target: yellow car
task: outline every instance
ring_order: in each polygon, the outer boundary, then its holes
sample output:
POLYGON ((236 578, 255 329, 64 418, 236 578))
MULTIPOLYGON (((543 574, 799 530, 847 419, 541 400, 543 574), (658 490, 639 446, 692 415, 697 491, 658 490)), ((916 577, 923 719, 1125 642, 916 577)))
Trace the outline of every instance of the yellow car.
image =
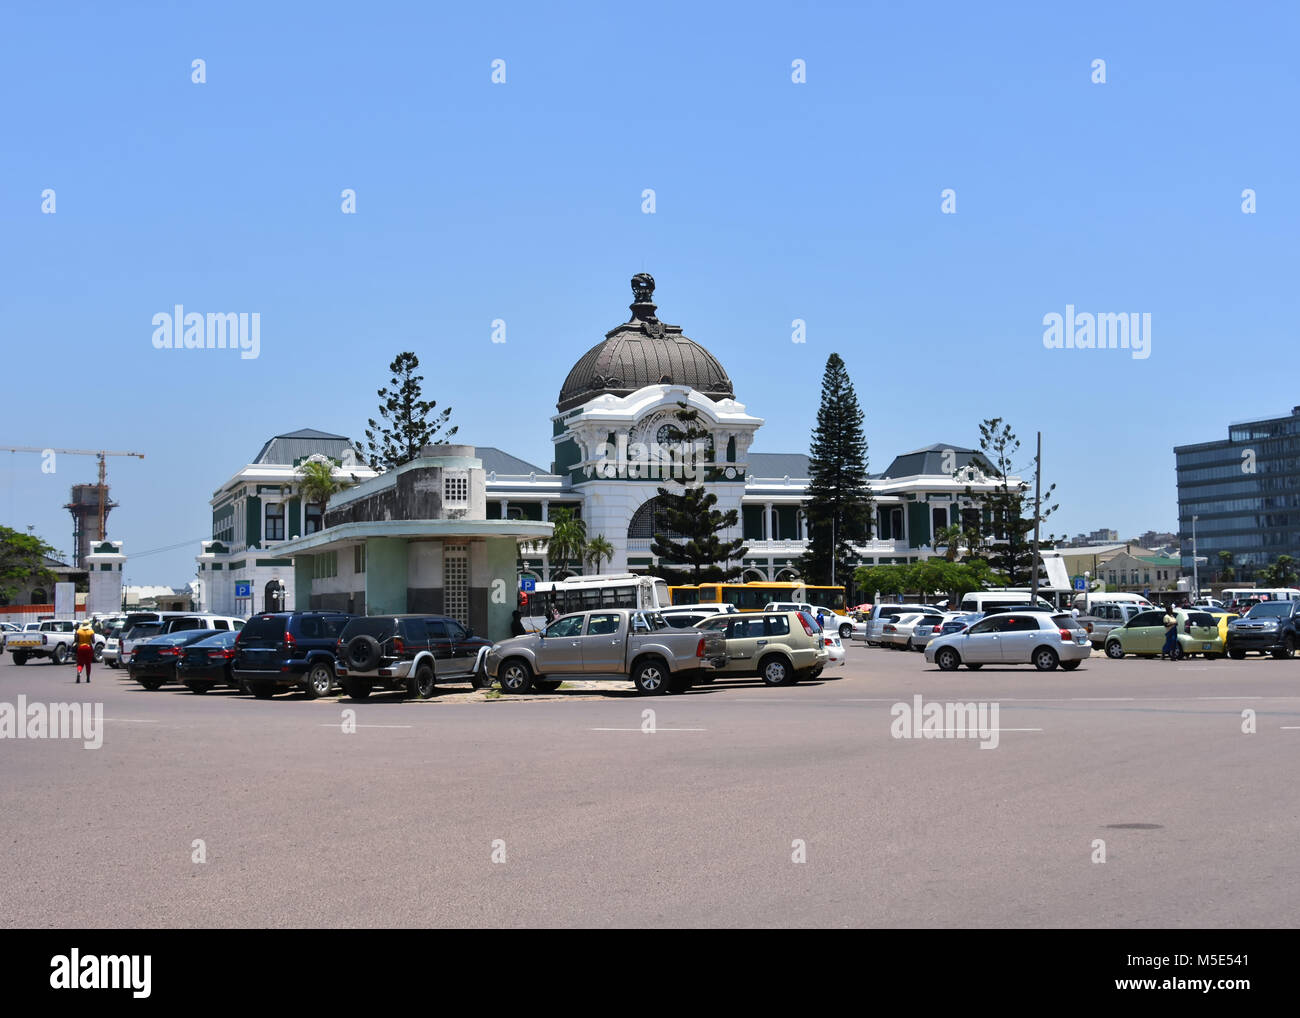
MULTIPOLYGON (((1123 626, 1113 629, 1106 637, 1105 652, 1111 659, 1119 659, 1128 654, 1144 657, 1155 657, 1161 654, 1165 639, 1164 610, 1153 610, 1139 613, 1123 626)), ((1178 645, 1180 656, 1186 657, 1200 654, 1211 660, 1225 654, 1226 626, 1208 612, 1179 609, 1172 612, 1177 622, 1178 645)))

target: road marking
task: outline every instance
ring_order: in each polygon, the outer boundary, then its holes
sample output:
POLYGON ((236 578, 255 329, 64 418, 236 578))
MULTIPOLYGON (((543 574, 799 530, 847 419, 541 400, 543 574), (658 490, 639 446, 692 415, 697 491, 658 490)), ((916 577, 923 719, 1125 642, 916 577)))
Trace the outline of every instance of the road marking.
MULTIPOLYGON (((670 728, 660 728, 656 727, 652 732, 646 732, 650 734, 661 732, 703 732, 708 730, 701 728, 686 728, 682 729, 670 728)), ((591 728, 590 731, 614 732, 642 732, 646 730, 640 728, 591 728)))
MULTIPOLYGON (((352 727, 363 728, 385 728, 408 729, 415 726, 409 725, 386 725, 360 724, 352 727)), ((334 722, 336 723, 320 724, 317 727, 339 728, 343 722, 334 722)))
POLYGON ((1135 697, 1071 697, 1070 701, 1087 702, 1126 702, 1133 701, 1135 697))
POLYGON ((1194 697, 1198 700, 1228 700, 1232 701, 1246 699, 1264 699, 1264 696, 1247 695, 1249 696, 1204 696, 1194 697))

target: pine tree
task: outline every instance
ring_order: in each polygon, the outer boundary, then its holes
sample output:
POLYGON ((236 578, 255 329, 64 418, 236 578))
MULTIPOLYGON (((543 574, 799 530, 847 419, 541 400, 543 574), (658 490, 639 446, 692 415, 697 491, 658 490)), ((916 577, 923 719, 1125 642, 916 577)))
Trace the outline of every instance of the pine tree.
MULTIPOLYGON (((673 584, 727 581, 738 576, 743 572, 742 560, 747 550, 742 539, 724 541, 718 536, 722 531, 736 527, 739 521, 738 510, 721 511, 714 508, 719 499, 702 485, 691 487, 682 479, 683 492, 678 494, 664 487, 657 488, 658 501, 654 524, 664 526, 664 532, 655 532, 651 550, 659 561, 654 573, 673 584), (690 568, 684 569, 672 568, 683 565, 690 568)), ((679 424, 671 428, 671 440, 689 448, 698 439, 709 439, 709 433, 698 425, 698 412, 679 402, 675 416, 679 424)))
POLYGON ((810 447, 808 496, 805 506, 809 543, 799 567, 807 584, 851 584, 853 578, 854 546, 871 538, 874 503, 867 475, 867 444, 863 428, 864 416, 842 358, 833 352, 827 362, 822 382, 821 403, 810 447))
MULTIPOLYGON (((423 376, 415 373, 419 366, 418 358, 414 352, 402 352, 390 363, 391 385, 377 391, 380 399, 379 414, 385 423, 370 419, 365 433, 370 464, 376 470, 387 471, 417 458, 424 446, 434 442, 435 438, 445 427, 452 412, 450 407, 434 415, 437 402, 422 399, 423 376)), ((437 443, 455 435, 458 429, 453 425, 437 443)))
MULTIPOLYGON (((989 544, 988 564, 994 570, 1005 575, 1009 586, 1030 586, 1035 566, 1032 543, 1034 524, 1032 513, 1033 504, 1029 481, 1010 482, 1009 478, 1014 472, 1013 458, 1021 445, 1013 431, 1000 417, 983 421, 980 425, 980 449, 993 469, 998 485, 992 492, 977 496, 968 485, 964 495, 969 498, 982 498, 988 521, 982 523, 981 535, 989 544)), ((1040 538, 1040 550, 1053 548, 1055 537, 1040 538)), ((1042 509, 1040 519, 1044 520, 1060 507, 1055 504, 1042 509)), ((1044 504, 1052 495, 1056 486, 1052 484, 1041 494, 1044 504)))

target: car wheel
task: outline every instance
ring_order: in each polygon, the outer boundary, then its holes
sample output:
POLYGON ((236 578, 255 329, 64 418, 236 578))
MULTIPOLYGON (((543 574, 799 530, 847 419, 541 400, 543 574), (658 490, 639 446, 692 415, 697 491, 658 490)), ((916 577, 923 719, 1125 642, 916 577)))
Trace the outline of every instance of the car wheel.
POLYGON ((1122 659, 1125 655, 1122 645, 1117 641, 1111 641, 1106 644, 1105 651, 1106 655, 1112 659, 1122 659))
POLYGON ((120 667, 120 663, 116 660, 112 660, 107 663, 109 667, 115 670, 120 667))
POLYGON ((1246 651, 1241 649, 1229 649, 1227 653, 1232 660, 1243 660, 1246 656, 1246 651))
POLYGON ((777 656, 771 656, 761 663, 759 669, 760 676, 765 684, 772 687, 778 687, 792 684, 793 670, 788 662, 784 658, 777 656))
POLYGON ((350 698, 354 700, 362 700, 366 699, 371 695, 372 689, 371 683, 363 681, 357 681, 355 680, 344 684, 345 690, 350 698))
POLYGON ((983 667, 983 663, 969 663, 965 666, 970 670, 976 671, 983 667))
POLYGON ((349 668, 353 670, 362 672, 367 671, 377 666, 381 657, 381 650, 379 642, 373 637, 366 635, 358 635, 350 640, 345 649, 343 657, 349 668))
POLYGON ((507 660, 498 668, 498 677, 502 692, 512 694, 523 694, 529 692, 534 682, 534 678, 531 668, 525 660, 516 658, 507 660))
POLYGON ((637 663, 633 670, 632 679, 637 690, 643 694, 650 695, 659 695, 666 691, 669 675, 666 667, 660 659, 650 658, 637 663))
POLYGON ((427 700, 433 696, 436 691, 435 675, 433 668, 426 664, 422 664, 416 671, 414 676, 408 680, 408 695, 427 700))
POLYGON ((953 649, 944 647, 935 654, 935 662, 940 669, 946 671, 952 671, 957 669, 961 663, 959 654, 953 649))
POLYGON ((848 624, 844 624, 839 627, 839 634, 842 640, 850 640, 852 633, 852 626, 848 624))
POLYGON ((1041 647, 1036 649, 1032 657, 1033 664, 1039 671, 1048 671, 1055 670, 1059 663, 1059 659, 1055 651, 1048 647, 1041 647))
POLYGON ((210 683, 193 681, 184 683, 190 692, 198 695, 202 695, 207 693, 211 687, 210 683))
POLYGON ((56 644, 52 653, 52 662, 57 665, 63 665, 67 659, 67 648, 62 644, 56 644))
POLYGON ((535 679, 533 683, 533 688, 541 692, 554 692, 561 686, 563 680, 547 679, 535 679))
POLYGON ((273 697, 275 693, 275 688, 271 683, 263 682, 250 683, 253 696, 258 699, 269 699, 273 697))
POLYGON ((1060 662, 1060 667, 1065 670, 1072 671, 1078 668, 1081 663, 1078 659, 1073 661, 1060 662))
POLYGON ((1216 653, 1208 653, 1204 655, 1204 656, 1207 661, 1217 660, 1221 655, 1216 653))
POLYGON ((1272 656, 1276 659, 1289 659, 1293 657, 1295 652, 1295 647, 1293 638, 1289 635, 1285 638, 1283 646, 1273 651, 1272 656))
POLYGON ((488 675, 486 669, 486 661, 482 665, 475 669, 470 678, 472 688, 477 689, 485 689, 490 687, 493 681, 488 675))
POLYGON ((308 670, 305 692, 308 699, 315 699, 329 695, 332 689, 334 678, 332 669, 325 662, 317 662, 308 670))
POLYGON ((103 652, 104 647, 101 643, 94 646, 93 660, 96 664, 102 662, 103 652))
POLYGON ((162 680, 151 678, 141 678, 137 680, 144 689, 150 691, 156 691, 162 687, 162 680))
POLYGON ((20 666, 25 664, 27 660, 27 654, 24 652, 15 651, 12 656, 14 664, 20 666))

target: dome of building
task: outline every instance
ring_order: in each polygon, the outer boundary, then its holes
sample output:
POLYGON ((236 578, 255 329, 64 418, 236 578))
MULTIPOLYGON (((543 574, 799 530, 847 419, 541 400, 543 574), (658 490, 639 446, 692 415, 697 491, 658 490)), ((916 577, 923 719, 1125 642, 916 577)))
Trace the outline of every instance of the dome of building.
POLYGON ((603 394, 624 396, 648 385, 663 384, 686 385, 713 399, 734 398, 732 383, 719 361, 705 349, 684 335, 680 326, 661 323, 656 316, 656 306, 652 301, 655 284, 650 274, 641 273, 631 279, 634 296, 631 319, 607 333, 605 339, 585 353, 568 373, 557 403, 557 411, 564 412, 603 394))

